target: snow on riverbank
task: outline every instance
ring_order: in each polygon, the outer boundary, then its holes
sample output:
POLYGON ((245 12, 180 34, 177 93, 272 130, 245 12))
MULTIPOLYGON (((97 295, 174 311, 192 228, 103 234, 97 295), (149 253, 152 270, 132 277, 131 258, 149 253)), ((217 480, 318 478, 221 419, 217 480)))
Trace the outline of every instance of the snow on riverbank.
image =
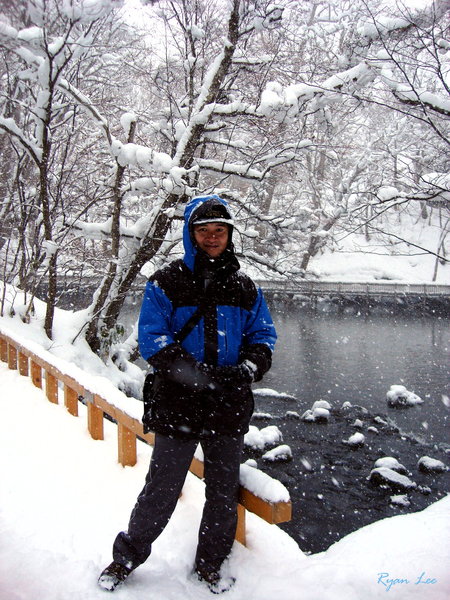
MULTIPOLYGON (((373 234, 368 240, 360 231, 350 235, 338 236, 333 251, 325 249, 310 260, 308 270, 322 280, 359 282, 386 281, 409 283, 450 283, 450 269, 448 263, 437 262, 437 256, 431 253, 440 253, 440 219, 438 211, 433 212, 429 221, 420 218, 419 207, 415 206, 409 213, 405 211, 397 215, 397 220, 385 226, 386 236, 381 239, 373 234), (388 238, 391 243, 386 244, 388 238)), ((444 256, 448 255, 448 241, 445 249, 444 256)))
MULTIPOLYGON (((151 449, 140 443, 138 465, 132 468, 123 468, 116 463, 116 434, 114 425, 105 422, 105 441, 92 441, 86 430, 85 414, 75 419, 61 407, 49 403, 42 391, 34 388, 30 380, 0 364, 0 415, 3 428, 1 439, 0 546, 0 600, 30 600, 40 597, 50 600, 98 600, 106 596, 95 584, 98 573, 110 559, 110 547, 117 531, 126 527, 128 516, 144 478, 151 449)), ((248 548, 235 544, 228 568, 238 579, 234 589, 226 594, 228 600, 357 600, 390 597, 403 600, 447 600, 450 593, 450 496, 421 512, 384 519, 346 537, 321 554, 305 556, 287 534, 252 515, 248 516, 248 548)), ((180 501, 171 522, 155 544, 152 556, 113 596, 119 600, 168 600, 212 598, 211 594, 190 577, 194 556, 204 486, 193 475, 189 475, 180 501)))

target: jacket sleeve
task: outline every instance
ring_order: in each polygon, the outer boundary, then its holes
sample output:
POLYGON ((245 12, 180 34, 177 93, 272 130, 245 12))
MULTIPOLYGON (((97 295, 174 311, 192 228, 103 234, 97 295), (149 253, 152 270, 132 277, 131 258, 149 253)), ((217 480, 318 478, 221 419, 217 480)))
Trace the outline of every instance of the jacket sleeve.
POLYGON ((138 336, 139 350, 142 357, 147 361, 155 354, 164 348, 174 343, 174 335, 170 326, 173 310, 172 304, 162 289, 158 286, 157 282, 149 281, 146 286, 140 313, 138 327, 138 336))
POLYGON ((276 332, 271 315, 260 288, 258 288, 256 299, 248 318, 244 332, 243 341, 240 356, 240 361, 247 360, 256 366, 254 380, 258 382, 270 368, 272 360, 271 360, 277 337, 276 332))

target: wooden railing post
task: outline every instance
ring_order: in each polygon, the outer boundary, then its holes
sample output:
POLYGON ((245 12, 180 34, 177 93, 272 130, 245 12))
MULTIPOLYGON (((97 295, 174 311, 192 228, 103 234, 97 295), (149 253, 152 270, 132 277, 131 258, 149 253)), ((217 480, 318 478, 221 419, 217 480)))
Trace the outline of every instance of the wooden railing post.
POLYGON ((246 511, 245 507, 238 503, 237 510, 238 516, 236 533, 234 538, 243 545, 246 546, 246 511))
POLYGON ((74 416, 78 416, 78 393, 72 388, 66 384, 64 386, 64 402, 65 406, 70 414, 74 416))
POLYGON ((58 381, 56 377, 47 371, 46 372, 45 376, 46 384, 46 395, 49 401, 53 403, 58 404, 58 381))
POLYGON ((88 424, 88 429, 91 436, 94 440, 104 440, 104 434, 103 411, 94 404, 94 399, 92 395, 85 394, 85 398, 87 402, 88 424))
POLYGON ((29 365, 28 356, 22 352, 19 351, 18 356, 18 363, 19 373, 23 376, 28 376, 29 374, 29 365))
POLYGON ((6 340, 2 337, 0 337, 0 360, 5 363, 8 362, 8 345, 6 340))
POLYGON ((122 423, 118 422, 118 459, 122 466, 134 466, 137 461, 137 450, 136 445, 137 439, 135 434, 122 423))
POLYGON ((8 365, 9 369, 16 370, 17 370, 17 350, 15 346, 10 343, 9 345, 8 343, 8 365))
POLYGON ((39 388, 42 388, 42 370, 41 366, 31 359, 30 363, 32 364, 30 365, 31 371, 31 378, 34 385, 39 388))

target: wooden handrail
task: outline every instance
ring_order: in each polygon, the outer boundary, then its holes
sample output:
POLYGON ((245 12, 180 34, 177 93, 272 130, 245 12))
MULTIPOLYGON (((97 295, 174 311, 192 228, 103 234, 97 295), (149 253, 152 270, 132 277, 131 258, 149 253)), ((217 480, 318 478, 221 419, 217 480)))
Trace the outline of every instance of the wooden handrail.
MULTIPOLYGON (((18 370, 21 375, 30 376, 34 385, 42 389, 45 380, 45 394, 50 402, 59 404, 59 383, 64 387, 64 404, 70 414, 78 417, 78 400, 82 397, 87 408, 87 426, 92 439, 104 440, 103 421, 105 414, 117 423, 118 431, 118 461, 124 466, 134 466, 137 461, 137 439, 154 445, 154 433, 144 433, 142 423, 111 403, 100 395, 91 391, 73 377, 61 371, 55 366, 0 330, 0 360, 7 363, 9 368, 18 370)), ((245 545, 245 520, 246 510, 256 514, 269 523, 274 524, 289 521, 292 515, 291 501, 273 502, 260 498, 241 484, 239 493, 238 524, 235 539, 245 545)), ((194 456, 189 470, 198 477, 203 479, 203 462, 194 456)))

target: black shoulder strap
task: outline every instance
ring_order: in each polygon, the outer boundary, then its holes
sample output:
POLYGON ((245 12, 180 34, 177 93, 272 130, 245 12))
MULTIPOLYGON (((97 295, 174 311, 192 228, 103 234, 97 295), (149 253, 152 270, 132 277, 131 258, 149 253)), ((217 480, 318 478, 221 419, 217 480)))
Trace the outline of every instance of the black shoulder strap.
POLYGON ((203 315, 206 308, 208 304, 210 297, 210 288, 213 287, 214 282, 212 282, 207 288, 203 297, 202 297, 196 310, 190 317, 178 332, 174 336, 176 343, 181 343, 193 329, 198 323, 203 315))

